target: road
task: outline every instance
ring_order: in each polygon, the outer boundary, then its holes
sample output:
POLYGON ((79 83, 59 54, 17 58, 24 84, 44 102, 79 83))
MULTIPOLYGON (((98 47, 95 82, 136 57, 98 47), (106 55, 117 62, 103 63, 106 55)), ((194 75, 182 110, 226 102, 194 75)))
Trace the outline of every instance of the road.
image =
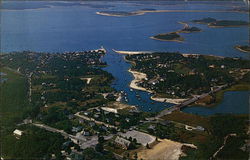
POLYGON ((90 117, 84 116, 85 115, 80 115, 80 112, 77 112, 75 115, 76 117, 81 118, 88 121, 92 121, 99 125, 103 125, 109 128, 113 128, 117 129, 118 128, 114 126, 100 121, 98 121, 90 117))
MULTIPOLYGON (((90 147, 94 147, 97 143, 98 145, 98 137, 97 135, 91 136, 80 136, 82 137, 72 135, 65 132, 66 131, 61 130, 48 126, 44 124, 36 123, 32 123, 32 125, 33 125, 40 128, 44 129, 51 132, 58 133, 67 138, 69 138, 75 143, 79 145, 81 149, 85 149, 90 147)), ((104 136, 105 141, 106 140, 110 140, 109 139, 113 138, 113 136, 115 135, 111 134, 107 136, 104 136)))
POLYGON ((183 103, 175 105, 171 107, 167 108, 159 113, 156 117, 157 118, 159 118, 166 115, 171 113, 172 112, 176 110, 180 110, 181 108, 186 107, 186 106, 195 102, 199 100, 204 98, 210 94, 217 92, 226 87, 227 87, 227 85, 224 85, 220 86, 217 88, 207 93, 201 94, 203 95, 196 96, 183 102, 183 103))
POLYGON ((216 159, 217 154, 223 149, 226 144, 228 138, 234 136, 238 136, 234 133, 230 134, 228 134, 225 138, 224 136, 224 141, 222 146, 214 153, 212 157, 211 156, 209 160, 216 159))
MULTIPOLYGON (((69 134, 62 130, 57 129, 46 125, 44 124, 36 123, 32 123, 32 125, 33 125, 40 128, 44 129, 51 132, 58 133, 60 134, 66 138, 70 138, 74 143, 79 144, 80 148, 81 146, 81 145, 88 141, 87 139, 83 137, 79 137, 69 134)), ((97 144, 92 144, 95 145, 97 144)))
POLYGON ((28 77, 29 89, 29 95, 28 93, 29 97, 29 102, 31 102, 32 90, 32 78, 33 72, 31 72, 28 77))
POLYGON ((59 133, 63 136, 67 138, 74 137, 74 136, 67 133, 62 130, 57 129, 46 125, 44 124, 36 123, 32 123, 32 125, 33 125, 40 128, 44 129, 51 132, 58 133, 59 133))

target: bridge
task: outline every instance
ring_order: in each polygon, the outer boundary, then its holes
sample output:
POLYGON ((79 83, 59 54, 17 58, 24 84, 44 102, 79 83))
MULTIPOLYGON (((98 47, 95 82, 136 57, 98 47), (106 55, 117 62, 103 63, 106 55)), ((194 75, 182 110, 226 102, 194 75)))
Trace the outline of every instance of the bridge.
POLYGON ((221 85, 223 86, 218 86, 218 88, 214 89, 207 93, 201 94, 203 95, 195 96, 192 98, 185 101, 180 104, 175 105, 165 109, 162 111, 157 115, 156 116, 155 118, 159 118, 166 115, 171 113, 176 110, 179 110, 199 100, 204 98, 210 94, 217 92, 226 87, 228 86, 226 85, 221 85))

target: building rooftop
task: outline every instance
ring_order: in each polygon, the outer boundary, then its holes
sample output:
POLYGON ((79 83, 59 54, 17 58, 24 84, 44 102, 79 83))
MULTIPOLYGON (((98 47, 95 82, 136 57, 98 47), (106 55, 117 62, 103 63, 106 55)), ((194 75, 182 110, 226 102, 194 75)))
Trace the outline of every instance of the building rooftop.
POLYGON ((131 142, 130 141, 118 136, 117 136, 115 140, 116 143, 121 145, 124 146, 128 147, 129 146, 131 142))

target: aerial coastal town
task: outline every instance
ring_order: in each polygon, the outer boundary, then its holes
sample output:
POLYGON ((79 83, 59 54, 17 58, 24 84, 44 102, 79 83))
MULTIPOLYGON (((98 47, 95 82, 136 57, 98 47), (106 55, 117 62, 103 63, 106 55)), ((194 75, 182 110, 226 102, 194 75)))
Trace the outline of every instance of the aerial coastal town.
POLYGON ((249 9, 246 11, 245 3, 233 2, 224 6, 224 2, 193 2, 157 1, 71 2, 30 1, 24 2, 4 2, 4 7, 0 8, 0 12, 3 16, 4 27, 1 33, 0 58, 0 160, 22 159, 27 160, 164 160, 248 160, 250 151, 249 99, 250 87, 250 54, 249 38, 242 37, 250 23, 246 19, 249 9), (25 21, 25 28, 21 25, 16 25, 15 21, 25 21), (7 23, 6 17, 11 18, 7 23))
MULTIPOLYGON (((36 147, 42 146, 43 150, 37 156, 43 156, 50 159, 74 159, 75 157, 89 159, 150 159, 159 158, 174 159, 179 158, 183 159, 202 156, 223 157, 228 155, 221 152, 212 154, 225 136, 233 142, 244 144, 247 136, 246 129, 247 116, 237 116, 233 115, 204 117, 184 113, 180 111, 181 107, 176 107, 171 110, 163 111, 159 114, 139 111, 136 106, 126 105, 121 102, 122 92, 116 92, 110 85, 114 77, 101 69, 105 64, 100 58, 106 54, 106 49, 102 48, 97 50, 59 53, 41 53, 28 51, 22 52, 15 52, 1 55, 1 71, 6 80, 1 82, 4 90, 9 90, 8 94, 12 94, 11 85, 22 84, 19 88, 20 92, 27 92, 28 97, 23 93, 18 102, 14 102, 6 96, 0 104, 18 103, 26 108, 21 117, 17 117, 18 123, 6 120, 2 122, 3 150, 10 155, 17 156, 8 149, 8 141, 20 141, 16 145, 21 147, 23 143, 29 143, 30 151, 18 154, 25 157, 37 152, 36 147), (214 148, 209 154, 202 146, 206 144, 214 148), (30 141, 47 138, 47 143, 30 141), (224 132, 217 132, 218 129, 224 129, 224 132), (8 134, 13 130, 13 136, 8 134), (231 136, 231 132, 236 133, 231 136)), ((147 77, 134 84, 155 93, 151 99, 168 101, 169 99, 179 104, 194 96, 201 95, 221 86, 228 88, 233 85, 247 85, 249 78, 250 64, 248 60, 235 59, 211 56, 192 55, 176 53, 146 53, 144 54, 126 55, 126 60, 134 63, 132 70, 145 73, 147 77), (183 101, 176 102, 175 99, 183 99, 183 101), (201 81, 204 77, 208 81, 201 81)), ((216 93, 209 92, 204 101, 202 97, 190 103, 202 103, 207 106, 217 101, 216 93)), ((241 156, 247 156, 246 148, 239 151, 241 156)), ((221 88, 217 91, 225 89, 221 88)))

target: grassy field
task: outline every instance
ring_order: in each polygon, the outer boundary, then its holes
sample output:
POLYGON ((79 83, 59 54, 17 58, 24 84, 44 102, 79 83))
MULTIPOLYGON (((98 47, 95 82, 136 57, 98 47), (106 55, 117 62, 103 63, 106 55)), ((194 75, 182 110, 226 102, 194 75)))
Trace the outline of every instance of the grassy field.
POLYGON ((223 100, 224 94, 225 92, 230 91, 249 91, 250 89, 250 84, 248 83, 239 83, 241 84, 237 84, 230 87, 224 90, 220 91, 216 93, 216 101, 214 105, 218 104, 223 100))
POLYGON ((197 126, 201 126, 205 128, 210 129, 211 127, 209 121, 209 119, 201 116, 190 114, 178 111, 176 111, 174 112, 163 117, 161 117, 165 120, 169 120, 185 124, 190 125, 195 127, 197 126))
POLYGON ((5 68, 0 68, 0 72, 7 73, 6 78, 8 78, 8 80, 0 85, 0 106, 1 126, 7 127, 11 127, 15 123, 22 119, 25 111, 30 108, 27 95, 28 91, 28 86, 27 79, 23 76, 22 75, 9 70, 5 68))
POLYGON ((175 63, 177 64, 174 64, 174 68, 175 72, 179 73, 180 74, 188 74, 189 71, 190 73, 191 69, 186 67, 182 64, 178 63, 175 63))

